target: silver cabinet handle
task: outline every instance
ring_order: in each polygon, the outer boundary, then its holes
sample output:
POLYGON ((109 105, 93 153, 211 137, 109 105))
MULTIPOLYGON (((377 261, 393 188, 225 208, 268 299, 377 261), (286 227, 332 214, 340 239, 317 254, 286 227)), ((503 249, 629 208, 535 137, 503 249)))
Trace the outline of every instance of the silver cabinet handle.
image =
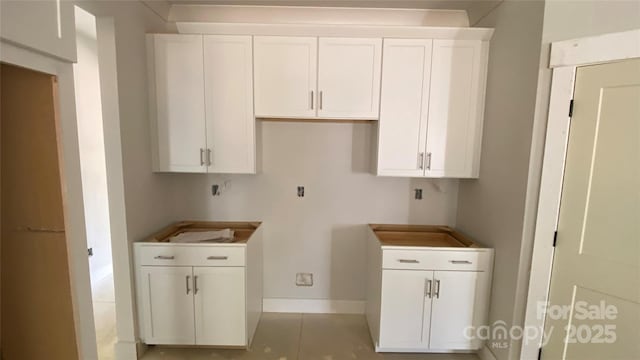
POLYGON ((319 94, 319 109, 322 110, 323 106, 323 91, 320 91, 319 94))
POLYGON ((471 261, 463 260, 450 260, 450 263, 455 264, 472 264, 472 262, 471 261))
POLYGON ((310 106, 313 111, 314 108, 314 92, 312 89, 310 92, 310 106))
POLYGON ((429 170, 431 169, 431 163, 432 153, 430 152, 428 152, 426 158, 426 169, 429 170))
POLYGON ((414 259, 399 259, 398 262, 403 263, 415 263, 415 264, 419 263, 419 261, 414 259))
POLYGON ((189 282, 190 284, 190 277, 192 276, 187 275, 186 278, 186 294, 188 295, 190 291, 189 282))
POLYGON ((194 295, 197 294, 199 289, 198 290, 198 286, 197 279, 198 281, 198 276, 194 276, 194 295))
POLYGON ((202 148, 200 148, 200 165, 203 166, 204 166, 205 162, 204 157, 204 149, 202 148))
POLYGON ((227 260, 228 258, 228 256, 209 256, 208 255, 207 260, 227 260))
POLYGON ((207 165, 210 166, 212 165, 212 151, 211 149, 207 149, 207 165))
POLYGON ((432 298, 432 281, 431 279, 427 279, 426 281, 425 288, 425 296, 432 298))
POLYGON ((171 260, 175 259, 175 256, 169 256, 161 255, 157 255, 159 256, 155 256, 154 259, 165 260, 171 260))
POLYGON ((418 166, 420 170, 423 170, 424 168, 424 164, 425 156, 424 152, 420 152, 418 158, 418 166))
POLYGON ((440 280, 435 280, 435 297, 438 298, 439 298, 440 292, 440 280))

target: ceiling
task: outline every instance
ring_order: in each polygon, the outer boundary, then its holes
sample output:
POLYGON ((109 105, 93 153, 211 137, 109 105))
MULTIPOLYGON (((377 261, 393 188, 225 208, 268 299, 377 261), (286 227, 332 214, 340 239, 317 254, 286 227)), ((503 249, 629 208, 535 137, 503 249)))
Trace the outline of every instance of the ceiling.
POLYGON ((241 5, 264 6, 300 6, 323 7, 351 7, 374 8, 403 8, 426 9, 435 9, 466 10, 468 14, 470 24, 473 25, 492 10, 504 0, 167 0, 172 5, 190 5, 194 4, 205 5, 241 5))

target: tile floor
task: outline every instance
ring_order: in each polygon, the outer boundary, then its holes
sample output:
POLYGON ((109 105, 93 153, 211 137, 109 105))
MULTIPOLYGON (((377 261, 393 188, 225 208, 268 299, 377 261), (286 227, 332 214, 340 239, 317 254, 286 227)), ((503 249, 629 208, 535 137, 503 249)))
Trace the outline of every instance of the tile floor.
POLYGON ((364 315, 291 314, 264 313, 255 335, 250 351, 238 350, 179 348, 156 346, 150 347, 141 360, 202 360, 206 359, 279 360, 351 360, 355 359, 368 360, 380 360, 384 359, 403 360, 479 360, 474 354, 379 354, 374 352, 364 315))
POLYGON ((96 330, 96 336, 98 351, 98 360, 115 360, 114 347, 116 340, 115 297, 114 292, 113 279, 112 275, 100 280, 92 286, 92 290, 94 318, 96 330))

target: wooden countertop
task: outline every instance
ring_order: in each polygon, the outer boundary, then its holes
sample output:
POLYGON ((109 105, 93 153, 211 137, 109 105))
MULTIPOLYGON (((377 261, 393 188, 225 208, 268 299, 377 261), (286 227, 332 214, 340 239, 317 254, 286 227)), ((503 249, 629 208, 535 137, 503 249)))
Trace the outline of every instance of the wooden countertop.
POLYGON ((170 238, 181 233, 188 232, 196 232, 217 230, 230 229, 234 231, 234 237, 233 241, 227 244, 241 244, 246 243, 254 232, 261 224, 261 222, 221 222, 199 221, 183 221, 171 225, 165 228, 144 240, 144 242, 169 243, 170 238))
POLYGON ((370 227, 380 242, 382 246, 438 247, 461 248, 481 248, 481 246, 466 236, 447 226, 421 225, 401 225, 379 224, 369 224, 370 227))

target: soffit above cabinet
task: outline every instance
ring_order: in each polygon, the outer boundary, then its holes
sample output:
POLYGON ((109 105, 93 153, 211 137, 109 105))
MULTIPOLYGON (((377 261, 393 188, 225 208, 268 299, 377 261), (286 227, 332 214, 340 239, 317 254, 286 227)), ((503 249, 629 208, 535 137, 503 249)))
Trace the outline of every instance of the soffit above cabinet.
POLYGON ((493 29, 469 27, 469 22, 466 11, 460 10, 354 8, 340 7, 266 6, 190 5, 172 5, 169 12, 169 21, 175 22, 179 32, 187 34, 254 35, 293 36, 348 37, 391 37, 474 40, 489 40, 493 33, 493 29))
MULTIPOLYGON (((480 19, 484 17, 504 0, 485 0, 481 1, 475 0, 168 0, 165 7, 175 7, 187 5, 234 5, 255 6, 308 7, 332 7, 355 8, 359 10, 364 8, 377 9, 385 9, 392 8, 399 9, 422 10, 426 9, 435 10, 456 10, 468 13, 468 23, 474 24, 480 19)), ((439 26, 436 24, 429 24, 433 26, 439 26)), ((457 26, 455 25, 449 24, 449 26, 457 26)))

